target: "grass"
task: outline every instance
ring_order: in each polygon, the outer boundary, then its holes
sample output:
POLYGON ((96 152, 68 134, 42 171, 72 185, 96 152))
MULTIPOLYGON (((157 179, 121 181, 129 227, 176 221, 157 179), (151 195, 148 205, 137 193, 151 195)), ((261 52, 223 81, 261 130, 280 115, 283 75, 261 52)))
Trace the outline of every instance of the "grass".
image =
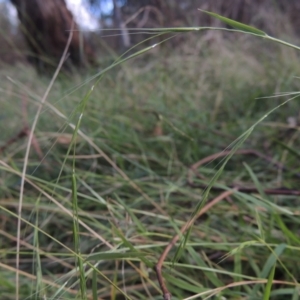
MULTIPOLYGON (((19 282, 16 282, 16 261, 17 213, 26 141, 21 138, 0 155, 0 188, 1 228, 0 291, 3 299, 16 299, 16 285, 20 286, 18 299, 161 299, 161 292, 153 267, 170 240, 194 214, 222 193, 213 189, 207 195, 204 188, 188 185, 188 168, 203 158, 235 146, 261 152, 287 166, 285 171, 258 157, 236 154, 204 164, 197 170, 203 177, 194 179, 195 184, 208 184, 212 178, 226 191, 233 183, 243 187, 256 187, 259 192, 249 194, 238 191, 212 206, 196 220, 184 244, 185 233, 169 254, 164 264, 164 279, 174 299, 299 299, 299 196, 272 196, 264 193, 264 189, 282 187, 298 189, 299 126, 290 127, 286 119, 299 120, 298 100, 294 99, 277 107, 295 95, 268 97, 280 92, 293 92, 299 89, 297 76, 300 72, 296 50, 236 33, 229 41, 216 34, 214 43, 207 41, 208 36, 188 33, 186 43, 171 52, 167 48, 132 59, 109 71, 94 88, 89 98, 84 98, 92 85, 91 81, 73 92, 74 88, 94 74, 76 74, 71 78, 60 76, 52 88, 40 115, 35 133, 43 154, 42 160, 32 146, 27 166, 20 233, 20 261, 19 282), (226 165, 221 164, 230 158, 226 165)), ((39 103, 49 83, 49 79, 37 75, 28 67, 18 66, 1 70, 1 112, 2 144, 20 130, 24 123, 20 100, 28 102, 28 123, 32 123, 39 103)))

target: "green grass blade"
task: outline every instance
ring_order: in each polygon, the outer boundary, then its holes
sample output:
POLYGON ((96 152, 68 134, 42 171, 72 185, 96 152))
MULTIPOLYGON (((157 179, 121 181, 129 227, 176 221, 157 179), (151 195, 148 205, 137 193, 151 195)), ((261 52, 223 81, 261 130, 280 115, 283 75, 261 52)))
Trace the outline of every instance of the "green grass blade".
POLYGON ((300 290, 299 286, 297 289, 297 286, 294 290, 293 295, 291 300, 299 300, 300 290))
POLYGON ((168 281, 169 282, 176 286, 178 288, 194 293, 199 293, 204 291, 205 289, 204 287, 200 287, 193 284, 188 283, 188 282, 181 279, 176 276, 176 277, 169 274, 165 272, 164 275, 168 281))
POLYGON ((295 243, 299 245, 300 245, 300 238, 295 235, 285 224, 279 214, 274 214, 275 219, 277 224, 281 229, 285 236, 295 243))
POLYGON ((146 266, 151 268, 153 267, 153 263, 149 261, 149 260, 144 257, 144 255, 140 256, 140 257, 138 256, 140 252, 127 240, 119 229, 112 224, 113 228, 114 228, 115 232, 122 241, 125 244, 123 245, 127 247, 132 251, 130 252, 136 253, 137 256, 144 262, 146 266))
POLYGON ((62 284, 55 292, 52 296, 51 299, 60 299, 60 298, 65 292, 64 288, 65 290, 65 288, 68 284, 68 282, 66 282, 62 284))
POLYGON ((264 192, 264 190, 257 177, 254 173, 250 167, 247 163, 244 163, 244 165, 250 176, 254 183, 254 184, 258 191, 262 198, 266 199, 268 198, 264 192))
POLYGON ((230 26, 234 28, 242 31, 248 33, 250 33, 264 37, 268 35, 264 32, 254 27, 238 22, 231 19, 227 18, 215 13, 199 9, 200 11, 213 17, 220 20, 230 26))
POLYGON ((299 289, 295 288, 281 288, 275 289, 275 287, 271 293, 271 299, 279 299, 279 300, 283 299, 294 300, 299 300, 299 289))
POLYGON ((274 141, 277 143, 283 148, 289 151, 289 153, 290 153, 295 156, 295 157, 300 158, 300 152, 299 152, 296 150, 292 148, 288 145, 279 140, 275 139, 274 141))
MULTIPOLYGON (((37 250, 34 254, 34 259, 36 263, 36 275, 37 281, 36 279, 35 299, 37 300, 40 298, 42 289, 43 291, 43 285, 42 280, 43 276, 42 269, 41 259, 39 251, 37 250)), ((40 249, 39 248, 39 233, 37 229, 39 226, 39 212, 38 207, 40 203, 40 199, 39 198, 36 204, 36 212, 35 217, 36 219, 35 224, 36 228, 34 230, 34 236, 33 243, 36 249, 40 249)))
POLYGON ((276 265, 277 264, 274 264, 269 275, 267 284, 265 290, 263 298, 263 300, 269 300, 270 298, 272 286, 273 281, 275 273, 276 265))
POLYGON ((265 264, 260 275, 260 278, 266 278, 270 272, 272 267, 273 267, 277 260, 279 256, 283 253, 287 246, 286 244, 279 244, 270 255, 265 264))
MULTIPOLYGON (((200 254, 195 251, 193 247, 188 246, 187 249, 192 258, 196 263, 197 267, 201 267, 209 269, 209 268, 205 261, 201 258, 200 254)), ((216 273, 212 270, 211 272, 209 271, 203 271, 205 275, 205 276, 215 287, 219 287, 224 285, 224 283, 218 278, 216 273)))
POLYGON ((140 232, 144 233, 142 232, 147 232, 146 228, 144 226, 135 215, 130 208, 126 205, 124 201, 121 200, 118 196, 117 194, 116 197, 116 198, 119 203, 123 206, 126 211, 130 216, 134 224, 136 224, 136 225, 140 231, 140 232))
MULTIPOLYGON (((285 244, 279 244, 269 256, 263 268, 260 273, 259 278, 267 278, 267 276, 271 273, 272 267, 273 269, 276 265, 276 262, 279 256, 283 253, 286 248, 287 245, 285 244)), ((255 299, 257 295, 260 285, 257 285, 253 288, 250 299, 255 299)))
POLYGON ((92 275, 92 296, 93 298, 91 299, 95 300, 98 300, 97 285, 97 273, 93 268, 92 275))
POLYGON ((259 231, 260 236, 261 240, 265 241, 265 233, 263 225, 261 218, 259 214, 259 212, 256 208, 256 220, 259 231))
POLYGON ((181 239, 180 237, 180 242, 178 248, 177 247, 173 260, 172 258, 172 262, 173 264, 179 260, 184 251, 186 244, 188 241, 190 234, 191 234, 192 226, 189 228, 188 228, 187 232, 183 235, 180 233, 179 232, 181 239))
MULTIPOLYGON (((241 253, 239 250, 234 256, 234 273, 238 274, 242 274, 242 267, 243 263, 242 265, 241 253)), ((235 276, 234 279, 235 282, 238 282, 239 280, 239 276, 235 276)), ((236 290, 239 291, 241 290, 241 287, 237 287, 236 290)))
POLYGON ((72 185, 72 194, 73 212, 74 216, 73 217, 73 228, 74 250, 77 254, 76 260, 76 264, 78 268, 79 272, 79 278, 80 286, 81 298, 82 300, 86 300, 87 298, 86 283, 85 275, 85 271, 83 263, 83 260, 81 256, 80 243, 80 235, 78 219, 78 206, 77 191, 77 187, 75 171, 74 165, 73 164, 72 185))
POLYGON ((146 256, 150 254, 134 251, 136 252, 118 252, 98 253, 94 253, 88 256, 88 258, 86 258, 86 261, 97 260, 97 261, 102 260, 115 260, 122 259, 137 258, 141 258, 146 256))

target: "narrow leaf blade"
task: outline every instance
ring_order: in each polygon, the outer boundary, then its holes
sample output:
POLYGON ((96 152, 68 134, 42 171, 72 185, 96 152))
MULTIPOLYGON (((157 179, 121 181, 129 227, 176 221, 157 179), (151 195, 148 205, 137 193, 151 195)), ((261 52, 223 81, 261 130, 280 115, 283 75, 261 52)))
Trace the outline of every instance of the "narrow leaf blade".
POLYGON ((231 19, 227 18, 215 13, 199 9, 201 11, 211 16, 220 20, 230 26, 241 31, 251 33, 257 35, 263 36, 267 36, 267 34, 265 32, 258 29, 254 27, 238 22, 231 19))

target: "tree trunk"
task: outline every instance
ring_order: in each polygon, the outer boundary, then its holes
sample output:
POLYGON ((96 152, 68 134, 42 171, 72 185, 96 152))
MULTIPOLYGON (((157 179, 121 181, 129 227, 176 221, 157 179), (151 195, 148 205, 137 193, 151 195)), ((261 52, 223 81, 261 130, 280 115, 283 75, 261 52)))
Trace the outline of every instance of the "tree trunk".
POLYGON ((64 0, 10 0, 17 10, 22 32, 31 52, 29 56, 30 61, 34 63, 39 70, 44 67, 51 65, 55 67, 62 55, 68 39, 72 27, 74 31, 69 49, 69 57, 73 64, 77 66, 86 65, 87 62, 94 64, 96 63, 95 53, 90 46, 86 43, 75 22, 72 14, 68 9, 64 0))

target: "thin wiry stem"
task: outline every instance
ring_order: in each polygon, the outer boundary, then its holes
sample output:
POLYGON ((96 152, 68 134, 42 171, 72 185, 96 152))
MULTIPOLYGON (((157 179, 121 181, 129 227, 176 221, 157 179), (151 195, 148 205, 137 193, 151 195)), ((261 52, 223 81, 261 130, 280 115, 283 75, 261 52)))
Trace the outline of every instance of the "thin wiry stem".
MULTIPOLYGON (((16 300, 19 300, 19 272, 20 254, 21 224, 21 220, 23 200, 24 189, 25 183, 25 179, 27 168, 29 155, 35 129, 42 109, 43 105, 46 101, 47 98, 60 71, 67 56, 68 51, 72 38, 73 34, 71 29, 67 43, 62 56, 54 74, 40 103, 36 114, 29 134, 25 155, 21 181, 19 202, 18 209, 17 235, 16 259, 16 300)), ((74 26, 74 22, 72 23, 72 30, 74 26)))

